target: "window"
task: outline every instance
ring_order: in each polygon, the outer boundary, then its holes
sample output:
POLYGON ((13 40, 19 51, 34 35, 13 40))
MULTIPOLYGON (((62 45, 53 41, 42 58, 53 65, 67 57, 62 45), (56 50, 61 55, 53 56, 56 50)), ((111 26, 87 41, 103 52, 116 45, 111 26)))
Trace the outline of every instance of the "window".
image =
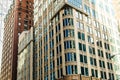
POLYGON ((49 37, 52 38, 54 34, 54 31, 52 29, 49 33, 49 37))
POLYGON ((107 32, 107 27, 104 25, 102 25, 102 30, 105 32, 107 32))
POLYGON ((66 53, 65 56, 65 60, 66 62, 71 61, 76 61, 76 53, 73 53, 69 52, 71 53, 66 53))
POLYGON ((84 33, 78 32, 78 39, 84 40, 85 42, 85 34, 84 33))
POLYGON ((93 69, 91 69, 92 77, 98 77, 98 71, 93 69))
POLYGON ((60 32, 60 22, 57 26, 56 24, 56 34, 59 30, 60 32))
MULTIPOLYGON (((102 71, 100 71, 101 77, 103 79, 107 79, 106 72, 102 71)), ((111 78, 110 80, 112 80, 111 78)))
POLYGON ((109 44, 105 43, 104 44, 104 48, 108 50, 110 50, 109 44))
POLYGON ((74 37, 74 30, 72 29, 68 29, 64 30, 64 37, 74 37))
POLYGON ((80 54, 80 62, 87 63, 87 56, 80 54))
POLYGON ((90 10, 89 5, 88 7, 85 3, 84 5, 84 10, 89 16, 90 14, 90 10))
POLYGON ((98 40, 96 40, 96 43, 98 47, 102 47, 102 41, 98 40))
POLYGON ((56 43, 60 42, 61 40, 61 34, 58 34, 56 37, 56 43))
POLYGON ((45 65, 44 68, 44 72, 48 72, 48 65, 45 65))
POLYGON ((92 15, 95 19, 96 18, 96 14, 95 10, 92 9, 92 15))
POLYGON ((85 67, 81 67, 81 75, 89 76, 88 70, 89 69, 85 67))
POLYGON ((51 72, 50 75, 50 80, 55 80, 55 72, 51 72))
POLYGON ((66 68, 66 72, 67 76, 69 74, 77 74, 77 65, 67 65, 66 68))
POLYGON ((58 69, 57 72, 58 78, 59 78, 63 76, 63 73, 62 68, 58 69))
POLYGON ((75 41, 70 40, 68 41, 64 41, 64 49, 68 49, 73 48, 74 50, 75 46, 75 41))
POLYGON ((97 66, 96 59, 92 57, 90 57, 90 64, 94 66, 97 66))
POLYGON ((50 62, 50 70, 53 70, 54 68, 54 61, 50 62))
POLYGON ((73 23, 73 19, 71 18, 67 18, 63 19, 63 26, 73 26, 74 24, 73 23))
POLYGON ((62 52, 61 44, 59 44, 56 48, 57 54, 62 52))
POLYGON ((57 64, 59 67, 62 63, 62 56, 61 56, 57 58, 57 64))
POLYGON ((86 52, 86 45, 81 43, 79 43, 79 50, 81 50, 85 52, 86 52))
POLYGON ((107 65, 108 69, 113 70, 113 68, 112 63, 107 62, 107 65))
POLYGON ((95 29, 96 34, 95 32, 96 36, 96 37, 101 38, 101 36, 100 31, 96 30, 95 29))
POLYGON ((81 30, 84 30, 84 24, 80 22, 76 21, 76 27, 81 30))
POLYGON ((95 55, 95 48, 90 46, 89 47, 89 53, 95 55))
POLYGON ((55 22, 57 23, 58 22, 60 18, 59 13, 55 16, 55 22))
POLYGON ((50 58, 51 60, 54 56, 54 49, 52 50, 50 50, 50 58))
POLYGON ((53 48, 54 46, 54 40, 53 38, 50 42, 50 48, 53 48))
POLYGON ((104 57, 103 52, 102 50, 98 49, 98 56, 103 57, 104 57))
POLYGON ((105 34, 101 34, 103 35, 103 39, 108 41, 108 37, 107 34, 103 33, 105 34))
POLYGON ((46 34, 44 38, 44 43, 47 43, 48 39, 48 36, 46 34))
POLYGON ((109 79, 112 80, 116 80, 114 78, 114 74, 113 73, 109 73, 109 79))
POLYGON ((72 8, 68 7, 66 7, 64 8, 64 12, 63 16, 66 15, 73 15, 73 13, 72 8))
POLYGON ((106 53, 106 58, 109 59, 111 58, 111 54, 107 52, 106 53))
POLYGON ((88 41, 88 43, 93 44, 94 44, 94 40, 93 37, 88 35, 87 37, 88 41))
POLYGON ((76 17, 77 19, 81 19, 82 21, 83 18, 82 13, 81 13, 77 11, 76 12, 76 17))
POLYGON ((103 68, 105 68, 105 62, 101 60, 99 60, 99 66, 103 68))
POLYGON ((48 46, 47 43, 44 47, 44 52, 48 51, 48 46))
POLYGON ((91 27, 87 26, 87 31, 89 34, 93 34, 93 31, 91 27))

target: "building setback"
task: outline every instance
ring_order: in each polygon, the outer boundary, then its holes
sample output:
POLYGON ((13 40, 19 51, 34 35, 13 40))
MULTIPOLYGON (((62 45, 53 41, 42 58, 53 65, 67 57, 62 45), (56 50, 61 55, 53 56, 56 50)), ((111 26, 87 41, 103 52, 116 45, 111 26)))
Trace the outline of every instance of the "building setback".
POLYGON ((56 80, 54 79, 63 80, 87 80, 92 78, 94 80, 94 79, 99 80, 100 78, 106 80, 116 80, 115 75, 113 69, 113 63, 111 59, 110 58, 112 54, 112 49, 111 45, 112 43, 111 41, 114 35, 112 35, 112 34, 117 27, 115 27, 115 21, 114 23, 115 18, 113 17, 111 11, 112 13, 111 4, 107 0, 58 0, 34 0, 34 25, 35 43, 34 50, 35 48, 34 59, 34 80, 56 80), (81 74, 81 79, 80 77, 81 74))
POLYGON ((3 44, 2 62, 1 71, 1 80, 16 80, 17 78, 17 62, 18 46, 18 38, 22 31, 29 30, 33 25, 33 0, 15 0, 11 6, 11 7, 5 19, 4 33, 3 44))

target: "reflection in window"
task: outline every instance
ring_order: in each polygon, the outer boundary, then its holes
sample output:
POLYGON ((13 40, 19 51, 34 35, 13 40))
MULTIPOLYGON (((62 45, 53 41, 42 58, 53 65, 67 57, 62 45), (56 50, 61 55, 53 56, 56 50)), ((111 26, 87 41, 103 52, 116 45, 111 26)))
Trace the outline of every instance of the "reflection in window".
POLYGON ((77 65, 67 65, 66 68, 66 74, 77 74, 77 65))
POLYGON ((62 15, 73 15, 73 13, 72 8, 68 7, 65 7, 64 10, 64 14, 62 15))
POLYGON ((81 30, 85 29, 84 28, 84 24, 80 22, 76 21, 76 27, 81 30))
POLYGON ((76 10, 76 14, 75 14, 77 19, 78 19, 82 20, 83 18, 82 13, 81 13, 77 11, 76 10))
POLYGON ((68 49, 73 48, 74 50, 75 46, 75 41, 70 40, 68 41, 64 41, 64 49, 68 49))
POLYGON ((94 66, 97 66, 96 59, 92 57, 90 57, 90 64, 94 66))
POLYGON ((88 35, 87 38, 89 43, 94 44, 94 40, 93 37, 88 35))
POLYGON ((73 19, 71 18, 67 18, 63 19, 63 26, 73 26, 74 24, 73 23, 73 19))
POLYGON ((76 61, 76 53, 73 53, 69 52, 71 53, 66 53, 65 55, 65 59, 66 63, 68 61, 76 61))
POLYGON ((74 30, 72 29, 68 29, 64 30, 64 37, 74 37, 74 30))

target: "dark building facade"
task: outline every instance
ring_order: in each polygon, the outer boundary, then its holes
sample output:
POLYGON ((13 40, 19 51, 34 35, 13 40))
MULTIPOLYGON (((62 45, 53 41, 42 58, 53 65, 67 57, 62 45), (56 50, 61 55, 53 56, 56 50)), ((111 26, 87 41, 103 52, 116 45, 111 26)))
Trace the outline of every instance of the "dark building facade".
POLYGON ((32 16, 33 12, 33 0, 15 0, 11 6, 11 7, 7 15, 4 24, 5 22, 4 31, 3 48, 2 59, 1 76, 1 80, 16 80, 17 78, 17 63, 18 47, 18 38, 21 33, 22 32, 26 30, 29 30, 31 26, 32 28, 33 22, 33 14, 32 16))

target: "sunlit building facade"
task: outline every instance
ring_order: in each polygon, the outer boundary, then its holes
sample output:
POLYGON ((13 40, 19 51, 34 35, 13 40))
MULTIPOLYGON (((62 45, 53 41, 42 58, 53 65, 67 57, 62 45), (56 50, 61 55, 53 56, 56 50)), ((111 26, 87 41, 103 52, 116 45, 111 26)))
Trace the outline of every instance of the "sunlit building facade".
POLYGON ((120 0, 112 0, 114 10, 114 14, 116 19, 119 32, 115 34, 119 34, 119 35, 115 35, 114 38, 117 39, 113 42, 117 45, 114 46, 114 54, 115 56, 113 58, 114 64, 114 68, 116 75, 116 79, 120 79, 120 60, 119 62, 120 57, 120 0))
POLYGON ((11 71, 14 69, 12 68, 13 62, 12 64, 13 58, 12 54, 13 50, 12 48, 13 44, 12 46, 13 42, 13 35, 14 27, 13 29, 14 23, 13 25, 14 21, 14 5, 11 5, 11 7, 9 11, 8 10, 8 14, 5 20, 4 29, 3 45, 3 47, 4 50, 2 50, 2 56, 1 71, 1 80, 11 80, 12 79, 12 75, 10 75, 14 73, 14 71, 11 71))
POLYGON ((23 31, 21 35, 19 37, 18 52, 18 60, 17 75, 17 80, 33 80, 33 27, 30 27, 32 28, 28 31, 23 31))
POLYGON ((12 5, 7 14, 4 22, 5 26, 4 24, 4 29, 3 44, 2 57, 1 72, 1 78, 0 80, 17 80, 17 65, 18 55, 17 57, 18 53, 18 38, 20 34, 24 31, 29 30, 33 25, 33 0, 14 0, 12 5))
POLYGON ((113 33, 117 32, 117 28, 116 26, 115 19, 112 12, 111 1, 105 0, 45 0, 34 0, 34 26, 35 30, 34 33, 35 37, 34 66, 34 80, 51 80, 60 79, 71 80, 76 79, 80 76, 74 76, 79 74, 80 74, 83 80, 87 80, 87 76, 89 79, 92 75, 92 79, 93 78, 108 80, 115 80, 115 75, 113 69, 113 63, 111 59, 110 58, 112 54, 112 46, 115 44, 111 41, 115 38, 113 38, 113 33))

